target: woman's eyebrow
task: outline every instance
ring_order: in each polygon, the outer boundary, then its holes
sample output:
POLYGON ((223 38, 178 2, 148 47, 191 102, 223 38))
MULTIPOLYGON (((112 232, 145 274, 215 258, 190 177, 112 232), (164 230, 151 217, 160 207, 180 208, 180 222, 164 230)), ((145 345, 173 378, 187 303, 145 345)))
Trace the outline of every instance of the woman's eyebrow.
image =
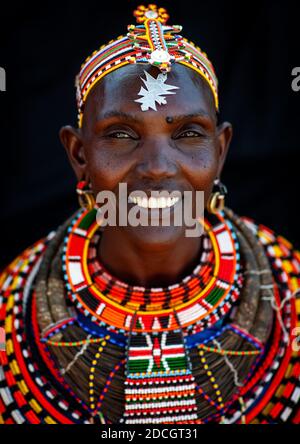
POLYGON ((133 122, 138 122, 139 120, 135 115, 120 111, 115 110, 111 110, 104 113, 99 116, 99 121, 112 118, 121 118, 121 119, 133 122))
POLYGON ((186 120, 196 118, 201 118, 212 119, 211 115, 204 111, 204 110, 200 110, 192 113, 177 115, 171 115, 168 117, 172 118, 173 122, 176 122, 182 120, 186 120))
MULTIPOLYGON (((114 118, 123 119, 121 120, 133 123, 138 123, 142 121, 135 114, 131 114, 126 112, 115 110, 110 110, 100 114, 96 124, 97 125, 101 124, 102 121, 107 120, 114 118)), ((170 123, 176 123, 180 121, 187 120, 195 118, 202 118, 213 122, 212 116, 208 113, 202 109, 191 113, 186 114, 174 115, 167 116, 167 118, 170 118, 170 123)))

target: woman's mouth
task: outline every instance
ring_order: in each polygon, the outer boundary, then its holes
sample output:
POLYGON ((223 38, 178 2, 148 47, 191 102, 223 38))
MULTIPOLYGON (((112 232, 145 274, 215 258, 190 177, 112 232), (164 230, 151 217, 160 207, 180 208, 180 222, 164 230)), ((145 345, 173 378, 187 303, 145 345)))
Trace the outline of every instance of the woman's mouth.
POLYGON ((175 205, 180 199, 179 197, 160 197, 156 198, 151 196, 150 198, 146 197, 134 196, 129 196, 128 199, 128 203, 132 203, 138 206, 139 207, 147 209, 160 209, 169 208, 175 205))

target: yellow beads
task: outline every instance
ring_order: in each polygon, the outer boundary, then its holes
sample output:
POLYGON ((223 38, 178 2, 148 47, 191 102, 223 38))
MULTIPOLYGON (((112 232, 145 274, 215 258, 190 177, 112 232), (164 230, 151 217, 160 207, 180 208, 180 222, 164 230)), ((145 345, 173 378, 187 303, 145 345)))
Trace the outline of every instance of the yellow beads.
POLYGON ((203 365, 203 367, 211 383, 217 397, 217 401, 219 404, 219 408, 224 408, 224 403, 219 386, 216 381, 216 380, 208 366, 206 359, 204 355, 204 351, 198 348, 199 352, 200 360, 203 365))
POLYGON ((102 350, 103 352, 103 347, 107 344, 107 340, 109 340, 110 336, 106 335, 101 342, 99 347, 92 361, 92 365, 90 369, 89 380, 89 395, 90 407, 93 411, 96 408, 94 394, 95 394, 94 387, 94 381, 95 377, 94 375, 98 361, 101 356, 102 350))

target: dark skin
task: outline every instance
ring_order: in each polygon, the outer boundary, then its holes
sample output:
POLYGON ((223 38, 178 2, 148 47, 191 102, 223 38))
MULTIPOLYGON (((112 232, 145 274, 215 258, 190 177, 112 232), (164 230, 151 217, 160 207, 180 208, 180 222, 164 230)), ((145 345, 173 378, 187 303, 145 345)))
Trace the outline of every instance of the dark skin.
MULTIPOLYGON (((66 126, 61 129, 60 136, 78 180, 90 181, 95 197, 100 190, 111 190, 118 196, 118 183, 127 183, 128 191, 143 190, 150 196, 151 190, 184 191, 204 190, 205 206, 212 191, 214 179, 219 178, 223 167, 232 135, 232 126, 227 122, 217 125, 216 113, 212 94, 208 85, 192 70, 176 63, 168 75, 167 83, 180 88, 174 95, 166 96, 167 104, 157 106, 157 111, 142 111, 139 103, 135 102, 142 83, 143 72, 146 68, 151 75, 156 77, 158 73, 156 68, 137 65, 128 65, 111 73, 95 85, 88 97, 85 105, 82 130, 66 126)), ((185 226, 171 226, 166 227, 138 226, 139 227, 108 226, 104 229, 99 249, 99 259, 113 275, 130 284, 151 287, 164 286, 174 284, 190 273, 198 261, 201 250, 201 237, 185 237, 185 226)))

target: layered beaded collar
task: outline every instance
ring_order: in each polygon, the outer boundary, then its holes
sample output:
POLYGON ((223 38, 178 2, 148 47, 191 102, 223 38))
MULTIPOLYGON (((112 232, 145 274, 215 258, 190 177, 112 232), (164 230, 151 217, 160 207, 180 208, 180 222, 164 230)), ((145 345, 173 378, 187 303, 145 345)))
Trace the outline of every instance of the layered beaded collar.
POLYGON ((228 313, 239 295, 239 289, 242 283, 239 247, 234 229, 230 222, 221 214, 207 216, 204 221, 205 234, 203 240, 203 248, 198 264, 191 274, 178 283, 164 288, 146 288, 138 286, 131 286, 112 276, 97 259, 97 246, 101 235, 96 219, 96 209, 91 212, 82 212, 73 219, 65 240, 63 259, 64 278, 69 297, 75 305, 78 311, 97 325, 119 333, 124 333, 129 331, 138 332, 169 331, 181 328, 185 328, 200 331, 213 325, 228 313))
MULTIPOLYGON (((213 422, 232 423, 297 421, 297 404, 299 396, 297 353, 292 351, 292 335, 299 306, 291 297, 294 290, 299 287, 299 253, 293 252, 286 242, 265 228, 243 220, 226 209, 226 224, 236 233, 243 261, 244 281, 238 305, 221 327, 212 328, 207 339, 202 337, 209 329, 196 334, 187 328, 175 331, 164 332, 154 329, 150 332, 127 332, 117 335, 103 327, 103 333, 89 332, 79 324, 79 316, 66 324, 71 307, 64 306, 65 294, 61 273, 61 252, 64 235, 68 238, 74 227, 65 235, 70 220, 58 229, 55 235, 29 249, 13 263, 1 280, 4 293, 4 303, 0 318, 5 328, 9 347, 0 376, 2 387, 0 402, 0 423, 2 417, 9 422, 53 423, 88 422, 87 418, 102 416, 109 423, 186 423, 213 422), (270 303, 271 295, 280 310, 273 319, 273 309, 270 303), (257 233, 268 254, 258 242, 257 233)), ((81 319, 88 324, 88 315, 81 313, 81 319)), ((73 220, 73 225, 85 215, 81 214, 73 220)), ((94 248, 91 244, 97 239, 94 235, 90 240, 90 249, 94 248)))

